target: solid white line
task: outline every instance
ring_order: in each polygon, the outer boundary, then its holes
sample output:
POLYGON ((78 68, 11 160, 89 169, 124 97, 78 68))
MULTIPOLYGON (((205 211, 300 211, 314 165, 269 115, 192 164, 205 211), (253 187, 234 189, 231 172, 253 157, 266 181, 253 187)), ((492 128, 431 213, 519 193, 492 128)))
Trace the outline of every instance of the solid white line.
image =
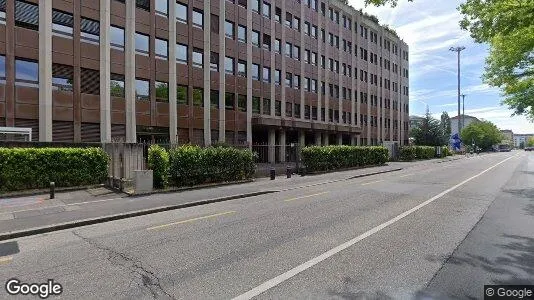
POLYGON ((304 271, 357 243, 362 240, 378 232, 392 224, 415 212, 420 209, 474 179, 480 176, 501 164, 515 157, 514 155, 467 179, 456 185, 440 193, 409 210, 402 213, 390 220, 377 226, 354 238, 310 260, 288 271, 265 282, 243 294, 242 294, 232 299, 236 300, 251 299, 304 271))

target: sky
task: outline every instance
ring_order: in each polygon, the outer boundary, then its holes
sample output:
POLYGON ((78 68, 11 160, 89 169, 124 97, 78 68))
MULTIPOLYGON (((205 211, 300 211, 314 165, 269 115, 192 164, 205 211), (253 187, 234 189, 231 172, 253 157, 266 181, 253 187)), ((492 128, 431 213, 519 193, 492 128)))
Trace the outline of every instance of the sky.
POLYGON ((458 24, 462 17, 457 8, 463 1, 455 0, 415 0, 411 2, 400 0, 395 9, 388 6, 380 7, 364 6, 363 0, 349 0, 349 4, 356 8, 377 16, 382 24, 386 24, 395 29, 399 35, 410 47, 410 115, 424 115, 427 105, 430 111, 435 117, 439 117, 443 111, 447 111, 450 117, 457 116, 457 53, 449 51, 449 47, 463 46, 467 48, 461 52, 461 90, 465 96, 465 114, 470 115, 493 122, 501 129, 511 129, 515 133, 534 133, 534 123, 529 122, 524 116, 511 116, 513 112, 501 103, 500 91, 483 83, 481 76, 484 71, 485 58, 488 54, 488 45, 475 43, 467 31, 462 31, 458 24))

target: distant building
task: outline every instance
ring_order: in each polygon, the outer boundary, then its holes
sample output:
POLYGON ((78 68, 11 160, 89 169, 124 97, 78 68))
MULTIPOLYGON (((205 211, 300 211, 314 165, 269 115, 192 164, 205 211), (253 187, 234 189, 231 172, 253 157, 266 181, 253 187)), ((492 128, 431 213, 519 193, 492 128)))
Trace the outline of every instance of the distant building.
POLYGON ((512 130, 501 130, 501 132, 503 135, 503 142, 501 143, 512 145, 514 144, 513 138, 514 136, 514 134, 512 130))
POLYGON ((534 134, 514 134, 513 137, 513 143, 515 147, 520 147, 522 143, 524 144, 525 146, 529 138, 534 137, 534 134))
POLYGON ((414 128, 418 126, 422 123, 425 118, 424 117, 412 115, 413 116, 409 116, 410 123, 409 125, 409 129, 410 131, 414 128))
MULTIPOLYGON (((477 118, 473 116, 465 115, 461 115, 462 119, 461 118, 462 124, 463 122, 462 128, 464 128, 468 126, 472 123, 476 122, 480 122, 481 121, 477 118)), ((458 116, 457 116, 450 118, 451 122, 451 135, 458 133, 458 116)))

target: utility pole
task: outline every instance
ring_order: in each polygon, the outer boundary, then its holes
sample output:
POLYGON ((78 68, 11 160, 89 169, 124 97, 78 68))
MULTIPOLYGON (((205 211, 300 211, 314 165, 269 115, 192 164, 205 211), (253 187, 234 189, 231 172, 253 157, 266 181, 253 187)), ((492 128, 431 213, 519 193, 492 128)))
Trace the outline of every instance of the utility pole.
POLYGON ((462 128, 465 127, 465 96, 467 95, 463 94, 461 95, 462 97, 462 128))
POLYGON ((458 78, 458 134, 460 134, 462 129, 461 119, 461 115, 460 96, 460 90, 461 86, 460 75, 461 75, 460 70, 460 55, 461 51, 465 50, 465 47, 461 46, 459 47, 451 47, 449 50, 453 52, 457 52, 457 58, 458 78))

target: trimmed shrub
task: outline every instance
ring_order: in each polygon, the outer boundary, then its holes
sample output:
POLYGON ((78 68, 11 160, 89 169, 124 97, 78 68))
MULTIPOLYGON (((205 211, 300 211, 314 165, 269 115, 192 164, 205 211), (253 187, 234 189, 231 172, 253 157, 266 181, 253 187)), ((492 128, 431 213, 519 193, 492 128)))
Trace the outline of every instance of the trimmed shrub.
POLYGON ((442 149, 442 156, 444 157, 451 156, 454 154, 450 151, 449 147, 445 146, 443 146, 442 149))
POLYGON ((416 151, 415 146, 404 146, 400 148, 399 155, 399 159, 405 161, 412 161, 416 159, 416 151))
POLYGON ((415 146, 416 158, 417 159, 431 159, 436 157, 436 152, 435 147, 429 146, 415 146))
POLYGON ((0 191, 10 191, 30 189, 48 188, 50 182, 55 182, 56 187, 61 187, 78 186, 103 183, 106 179, 108 175, 108 156, 102 149, 98 148, 0 148, 0 191))
POLYGON ((148 151, 148 165, 149 169, 153 170, 153 183, 155 188, 163 188, 166 186, 167 182, 169 167, 169 156, 167 151, 162 147, 158 145, 151 145, 148 151))
MULTIPOLYGON (((399 159, 405 161, 411 161, 417 159, 421 160, 430 159, 438 157, 436 153, 436 148, 431 146, 404 146, 400 148, 399 159)), ((452 155, 451 151, 445 146, 441 148, 441 156, 439 157, 444 157, 452 155)))
POLYGON ((244 150, 230 147, 212 147, 202 148, 198 146, 187 145, 169 150, 169 164, 170 162, 169 177, 170 183, 174 186, 191 186, 206 183, 223 182, 243 180, 252 178, 255 171, 255 157, 251 150, 245 149, 244 150))
POLYGON ((367 146, 363 147, 357 146, 313 146, 303 148, 301 157, 303 164, 309 172, 334 170, 343 168, 347 168, 371 165, 379 165, 387 162, 389 155, 387 148, 376 146, 367 146))

